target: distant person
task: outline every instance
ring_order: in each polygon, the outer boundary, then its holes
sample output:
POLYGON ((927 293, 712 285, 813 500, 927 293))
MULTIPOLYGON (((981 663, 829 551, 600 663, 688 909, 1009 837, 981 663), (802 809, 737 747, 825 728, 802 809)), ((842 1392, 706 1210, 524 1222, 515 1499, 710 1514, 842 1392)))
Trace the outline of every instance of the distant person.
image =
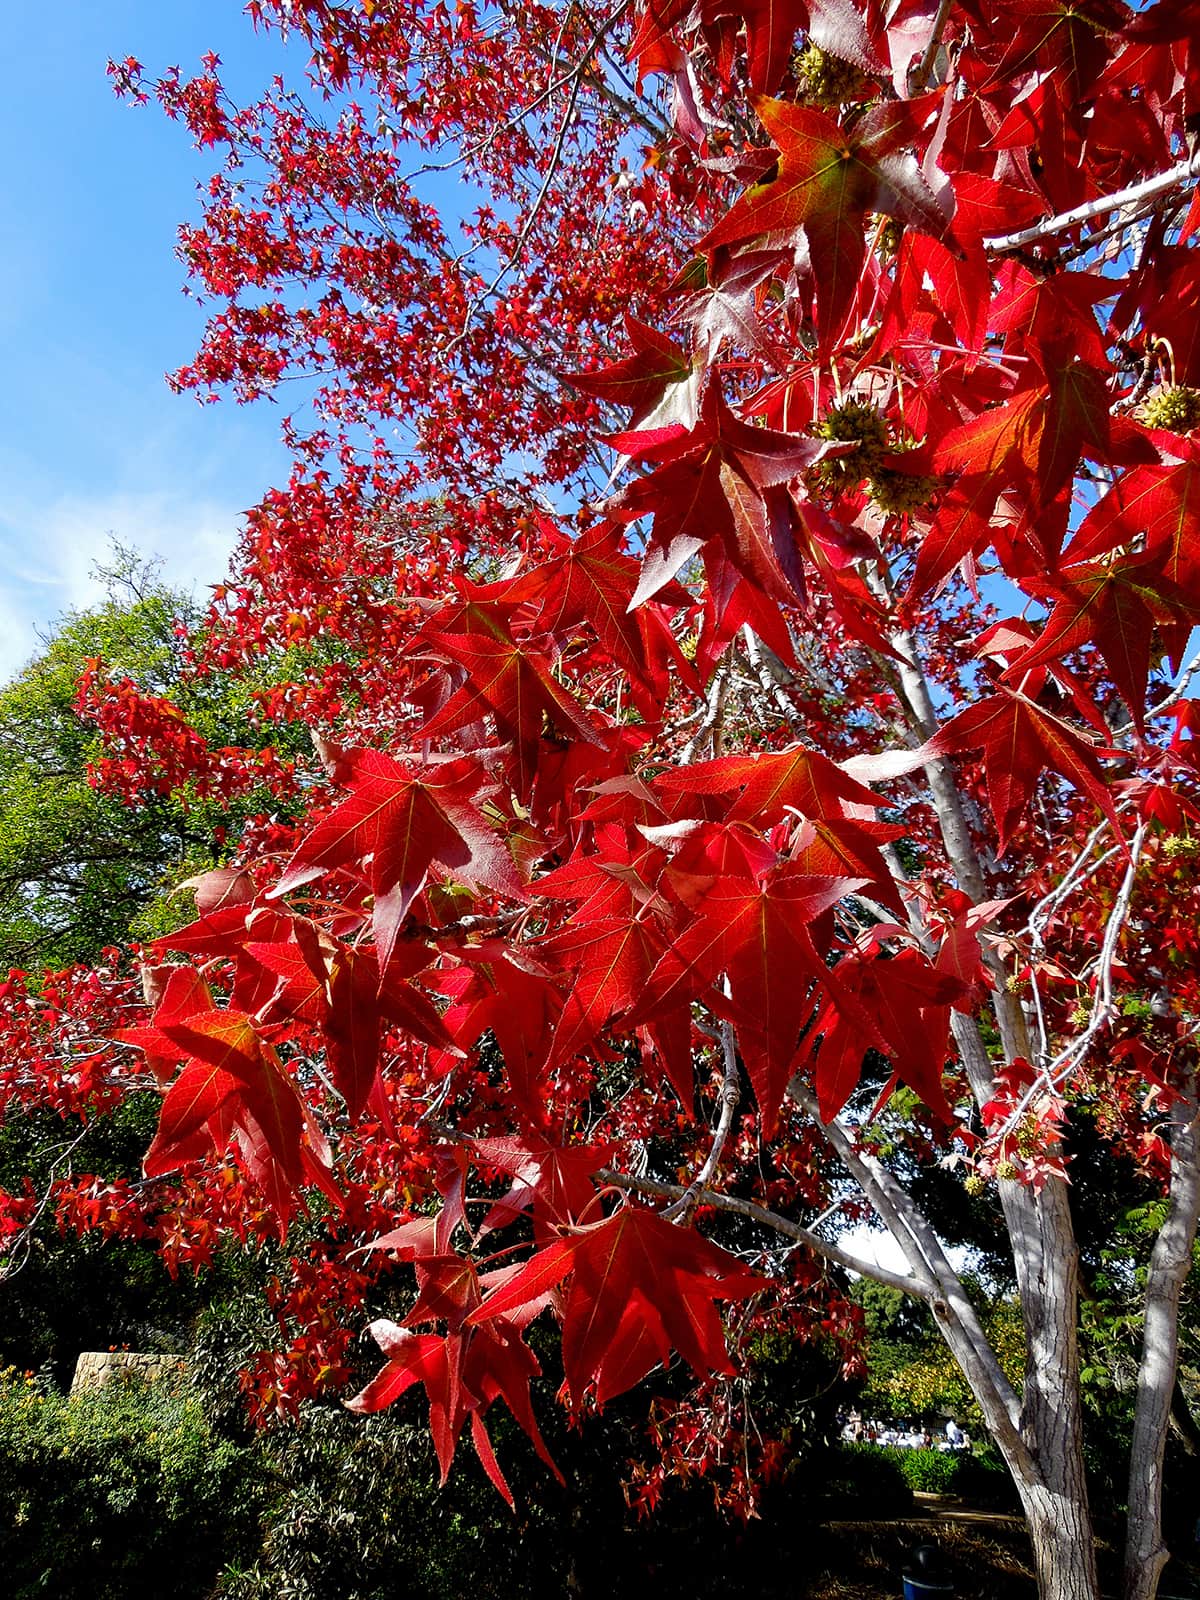
POLYGON ((946 1426, 946 1437, 952 1449, 959 1449, 963 1447, 966 1439, 965 1435, 955 1420, 952 1417, 946 1426))

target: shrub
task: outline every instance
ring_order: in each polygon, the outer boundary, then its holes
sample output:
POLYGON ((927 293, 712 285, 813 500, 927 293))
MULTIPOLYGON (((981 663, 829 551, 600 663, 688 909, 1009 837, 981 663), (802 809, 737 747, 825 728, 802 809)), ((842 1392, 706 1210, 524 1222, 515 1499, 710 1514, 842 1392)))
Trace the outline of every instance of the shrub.
POLYGON ((960 1492, 957 1486, 959 1477, 960 1459, 955 1454, 928 1449, 903 1449, 894 1451, 898 1466, 905 1480, 914 1491, 935 1494, 951 1494, 960 1492))
POLYGON ((912 1490, 904 1475, 899 1460, 906 1452, 865 1443, 849 1443, 837 1446, 811 1464, 813 1488, 830 1510, 840 1511, 854 1509, 861 1515, 864 1506, 882 1517, 906 1511, 912 1504, 912 1490))
POLYGON ((880 1446, 864 1442, 840 1445, 819 1468, 824 1481, 819 1483, 821 1494, 840 1503, 866 1504, 883 1515, 907 1508, 913 1492, 953 1495, 991 1505, 1014 1498, 1010 1476, 994 1451, 986 1450, 977 1454, 880 1446))
POLYGON ((55 1600, 126 1600, 133 1594, 150 1594, 165 1600, 196 1600, 210 1592, 222 1563, 256 1544, 259 1497, 250 1451, 213 1435, 199 1402, 174 1385, 136 1380, 111 1382, 99 1391, 69 1399, 42 1391, 33 1380, 10 1371, 0 1375, 0 1568, 8 1574, 8 1594, 15 1600, 52 1595, 55 1600))

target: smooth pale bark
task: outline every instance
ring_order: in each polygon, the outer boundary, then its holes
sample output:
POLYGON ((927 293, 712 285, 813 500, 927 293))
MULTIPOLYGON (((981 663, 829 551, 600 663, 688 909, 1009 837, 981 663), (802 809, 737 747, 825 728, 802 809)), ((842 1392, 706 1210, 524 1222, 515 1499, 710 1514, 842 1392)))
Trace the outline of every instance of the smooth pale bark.
POLYGON ((1041 1600, 1096 1600, 1098 1592, 1094 1538, 1085 1479, 1078 1329, 1079 1262, 1066 1188, 1062 1180, 1050 1179, 1038 1193, 1019 1184, 1001 1184, 1002 1202, 1009 1225, 1026 1337, 1026 1373, 1022 1395, 1021 1434, 1037 1467, 1037 1482, 1026 1483, 1013 1471, 1025 1510, 1033 1547, 1041 1600))
POLYGON ((1179 1299, 1192 1264, 1192 1252, 1200 1209, 1200 1145, 1194 1076, 1188 1094, 1175 1113, 1167 1213, 1151 1254, 1146 1283, 1143 1343, 1139 1368, 1131 1453, 1125 1562, 1125 1600, 1153 1600, 1168 1553, 1163 1541, 1161 1514, 1164 1454, 1177 1375, 1179 1299))
MULTIPOLYGON (((1039 1191, 1018 1182, 1000 1181, 998 1189, 1012 1253, 1025 1334, 1025 1371, 1019 1427, 1033 1470, 1009 1455, 997 1438, 1018 1489, 1029 1526, 1042 1600, 1093 1600, 1098 1593, 1094 1539, 1085 1479, 1078 1337, 1079 1260, 1066 1183, 1050 1177, 1039 1191)), ((954 1038, 975 1099, 981 1104, 991 1092, 993 1072, 976 1022, 957 1015, 953 1020, 954 1038)), ((998 994, 998 1021, 1008 1037, 1018 1036, 1024 1027, 1014 1002, 998 994)))

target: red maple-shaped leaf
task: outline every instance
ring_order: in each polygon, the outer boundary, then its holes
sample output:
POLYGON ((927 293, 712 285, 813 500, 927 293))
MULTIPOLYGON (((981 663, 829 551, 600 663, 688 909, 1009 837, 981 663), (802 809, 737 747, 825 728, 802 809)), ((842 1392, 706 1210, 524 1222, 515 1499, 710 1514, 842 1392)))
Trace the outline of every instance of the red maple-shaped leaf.
POLYGON ((410 940, 398 947, 381 980, 375 949, 344 944, 300 917, 291 919, 291 940, 246 944, 245 953, 278 977, 278 987, 257 1015, 272 1028, 273 1039, 290 1022, 302 1022, 322 1029, 333 1083, 344 1099, 352 1122, 360 1116, 376 1082, 382 1022, 392 1022, 410 1035, 440 1050, 454 1047, 431 1000, 406 979, 432 964, 433 955, 426 944, 410 940))
POLYGON ((529 645, 501 632, 498 625, 489 633, 427 632, 423 637, 459 670, 466 673, 466 680, 424 723, 421 737, 434 740, 492 715, 501 739, 514 742, 513 779, 518 794, 527 797, 537 769, 539 741, 546 725, 562 734, 573 734, 592 744, 602 745, 601 727, 555 679, 550 658, 529 645))
POLYGON ((590 1047, 608 1025, 631 1011, 643 995, 651 971, 664 950, 664 938, 654 923, 634 915, 594 920, 576 919, 538 947, 540 951, 569 970, 570 980, 560 1022, 556 1030, 550 1060, 553 1066, 590 1047))
POLYGON ((817 291, 818 328, 824 344, 840 327, 857 288, 865 259, 864 219, 868 211, 881 212, 941 239, 950 233, 950 217, 939 203, 909 149, 922 135, 921 102, 885 102, 872 107, 849 129, 821 111, 760 96, 755 102, 756 113, 779 152, 778 161, 700 242, 705 251, 770 234, 806 241, 817 291))
POLYGON ((533 1135, 520 1138, 493 1137, 474 1140, 472 1148, 474 1158, 511 1176, 512 1186, 485 1217, 485 1228, 497 1227, 531 1208, 536 1239, 541 1242, 557 1230, 589 1220, 597 1207, 598 1193, 592 1178, 611 1156, 608 1147, 585 1145, 559 1146, 533 1135))
MULTIPOLYGON (((476 1453, 489 1478, 511 1507, 514 1497, 496 1460, 482 1415, 495 1397, 503 1398, 547 1465, 562 1479, 544 1444, 532 1408, 528 1386, 541 1370, 534 1354, 507 1323, 479 1333, 418 1334, 385 1318, 371 1323, 370 1331, 389 1361, 359 1394, 346 1402, 347 1410, 369 1415, 396 1403, 414 1384, 424 1386, 429 1408, 429 1424, 443 1484, 448 1476, 460 1435, 469 1418, 476 1453)), ((455 1256, 453 1271, 461 1265, 455 1256)))
POLYGON ((1128 419, 1113 416, 1104 374, 1076 359, 1050 363, 1047 377, 1037 374, 1011 394, 1005 402, 959 425, 944 437, 934 453, 935 470, 957 477, 919 551, 909 595, 912 602, 936 587, 965 559, 979 554, 992 540, 991 517, 999 496, 1008 489, 1020 496, 1034 516, 1050 505, 1072 481, 1081 456, 1107 464, 1148 462, 1156 457, 1152 445, 1128 419))
POLYGON ((592 1386, 600 1404, 632 1387, 676 1349, 698 1374, 731 1372, 716 1301, 746 1298, 763 1288, 763 1281, 690 1229, 677 1227, 645 1207, 625 1204, 604 1220, 545 1246, 467 1319, 474 1325, 517 1312, 571 1275, 564 1312, 563 1353, 567 1387, 576 1407, 592 1386))
POLYGON ((953 1117, 941 1081, 948 1047, 950 1007, 968 994, 968 987, 956 974, 936 968, 922 953, 908 948, 888 958, 875 953, 853 954, 838 964, 837 973, 843 996, 851 996, 856 1004, 851 1010, 835 996, 828 1001, 814 1027, 813 1037, 821 1036, 816 1056, 815 1081, 821 1116, 828 1122, 836 1116, 857 1087, 866 1051, 873 1048, 891 1059, 897 1077, 909 1087, 946 1123, 953 1117))
POLYGON ((511 1507, 513 1496, 495 1458, 482 1416, 495 1398, 503 1399, 545 1463, 562 1479, 545 1446, 532 1409, 529 1385, 542 1369, 520 1334, 526 1323, 519 1318, 491 1319, 482 1328, 470 1325, 470 1314, 480 1307, 484 1285, 512 1277, 511 1267, 481 1279, 471 1260, 446 1251, 447 1229, 422 1227, 419 1223, 376 1242, 374 1248, 395 1247, 413 1261, 419 1294, 401 1327, 385 1318, 374 1322, 370 1330, 388 1359, 387 1364, 346 1408, 367 1415, 391 1405, 416 1383, 426 1388, 431 1430, 443 1483, 449 1474, 459 1437, 469 1417, 476 1454, 492 1482, 511 1507), (445 1334, 413 1334, 410 1329, 438 1321, 446 1324, 445 1334))
POLYGON ((571 636, 583 625, 590 627, 604 650, 631 675, 635 692, 641 690, 644 716, 659 711, 668 687, 668 663, 687 681, 695 677, 690 665, 680 652, 668 623, 669 610, 692 604, 692 598, 685 589, 671 583, 658 591, 654 604, 630 608, 640 578, 640 564, 624 549, 624 533, 619 527, 604 522, 572 539, 545 525, 541 532, 552 558, 504 583, 506 597, 535 606, 538 626, 558 639, 571 636))
POLYGON ((1035 585, 1029 584, 1052 609, 1038 641, 1009 668, 1006 676, 1019 679, 1023 673, 1091 643, 1099 651, 1139 730, 1143 727, 1152 638, 1155 629, 1173 629, 1184 637, 1200 616, 1200 599, 1175 585, 1164 573, 1165 553, 1149 551, 1065 566, 1035 585))
POLYGON ((988 937, 986 930, 1013 901, 1009 899, 974 903, 959 890, 947 895, 946 910, 950 913, 935 961, 937 969, 957 977, 963 985, 963 1001, 955 1003, 958 1009, 972 1009, 995 985, 994 978, 984 962, 982 941, 988 937))
POLYGON ((179 1049, 161 1030, 160 1024, 213 1008, 214 1004, 209 985, 195 967, 174 965, 143 969, 143 986, 149 999, 156 1002, 153 1022, 116 1031, 113 1036, 117 1041, 134 1045, 144 1052, 148 1066, 161 1086, 170 1080, 180 1059, 179 1049))
MULTIPOLYGON (((205 911, 192 923, 155 941, 155 950, 233 960, 235 974, 230 1000, 235 1007, 253 1015, 265 1014, 281 991, 281 975, 265 966, 248 948, 254 943, 298 945, 307 950, 310 937, 315 937, 314 925, 298 926, 303 922, 281 907, 236 901, 205 911)), ((299 966, 304 966, 307 958, 301 955, 299 966)))
POLYGON ((715 994, 710 1000, 731 1014, 767 1135, 773 1133, 802 1027, 811 1011, 814 986, 835 983, 814 943, 809 926, 846 895, 864 884, 862 879, 814 876, 791 864, 785 864, 758 878, 721 876, 698 901, 694 915, 650 975, 640 1014, 658 1014, 706 991, 724 973, 730 992, 726 1006, 715 994))
POLYGON ((881 852, 881 846, 901 837, 906 831, 903 827, 876 821, 814 820, 807 818, 797 834, 790 857, 803 871, 818 875, 843 876, 866 881, 873 897, 891 908, 902 918, 905 914, 898 887, 881 852))
POLYGON ((562 927, 535 946, 539 958, 569 974, 564 1004, 550 1055, 552 1066, 591 1046, 610 1023, 628 1014, 642 998, 647 977, 665 948, 662 920, 667 907, 652 885, 665 860, 660 851, 634 847, 620 830, 606 829, 597 841, 609 848, 604 854, 575 860, 538 881, 539 893, 555 898, 578 898, 582 902, 562 927))
POLYGON ((655 780, 656 788, 668 794, 730 795, 725 820, 765 828, 783 819, 789 811, 820 819, 841 819, 856 807, 860 816, 887 804, 886 800, 860 784, 820 752, 798 744, 782 751, 760 752, 724 757, 661 773, 655 780))
POLYGON ((579 390, 606 403, 631 407, 631 424, 635 424, 660 407, 665 393, 675 385, 686 383, 692 372, 690 359, 670 339, 627 314, 624 326, 634 353, 592 373, 574 372, 566 375, 566 381, 579 390))
POLYGON ((158 1176, 174 1170, 184 1161, 225 1150, 231 1136, 236 1138, 243 1162, 283 1224, 293 1211, 303 1182, 317 1182, 332 1193, 328 1177, 328 1152, 295 1087, 272 1048, 260 1036, 251 1017, 239 1011, 210 1007, 185 1017, 174 1014, 154 1018, 154 1030, 184 1065, 164 1098, 158 1130, 144 1161, 146 1176, 158 1176))
POLYGON ((652 473, 635 481, 609 505, 612 512, 627 521, 652 513, 654 521, 640 580, 631 602, 634 607, 663 589, 694 554, 711 541, 717 543, 737 569, 776 596, 794 597, 798 580, 797 556, 782 486, 817 460, 828 447, 815 441, 758 428, 737 417, 723 401, 716 381, 707 386, 697 426, 618 435, 612 442, 621 452, 656 464, 652 473))
POLYGON ((460 966, 439 975, 438 986, 451 999, 441 1021, 455 1044, 465 1050, 475 1046, 486 1031, 491 1030, 499 1047, 516 1108, 528 1122, 537 1125, 545 1117, 537 1086, 545 1067, 562 1002, 553 973, 541 966, 526 949, 510 949, 498 939, 459 951, 460 966))
POLYGON ((939 730, 926 747, 930 754, 949 754, 978 749, 983 752, 989 804, 996 822, 998 851, 1002 856, 1015 827, 1025 812, 1045 769, 1068 780, 1103 811, 1119 835, 1120 829, 1113 801, 1096 757, 1102 750, 1069 725, 1020 694, 1003 689, 962 712, 939 730))
POLYGON ((1193 437, 1172 440, 1169 449, 1172 460, 1137 467, 1121 477, 1110 491, 1099 500, 1080 524, 1068 552, 1071 563, 1093 560, 1123 547, 1144 543, 1144 549, 1162 558, 1162 574, 1181 590, 1195 593, 1200 587, 1200 442, 1193 437))
POLYGON ((474 802, 485 782, 476 763, 468 758, 423 766, 401 762, 374 750, 361 750, 350 757, 353 776, 349 794, 300 843, 274 890, 280 895, 338 867, 358 867, 364 872, 374 897, 372 916, 381 971, 389 965, 403 918, 434 868, 518 897, 522 891, 512 861, 474 802))

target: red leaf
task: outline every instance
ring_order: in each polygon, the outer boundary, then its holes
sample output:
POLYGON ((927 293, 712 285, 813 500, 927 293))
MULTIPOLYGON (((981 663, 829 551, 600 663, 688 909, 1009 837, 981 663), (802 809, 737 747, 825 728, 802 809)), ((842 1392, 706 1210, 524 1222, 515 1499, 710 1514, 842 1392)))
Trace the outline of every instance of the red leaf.
POLYGON ((866 251, 863 224, 867 211, 882 212, 941 239, 950 233, 950 221, 926 181, 914 156, 905 151, 922 137, 919 102, 883 102, 870 109, 849 129, 822 112, 761 96, 755 100, 756 113, 780 154, 777 162, 700 242, 705 251, 774 233, 806 241, 817 287, 818 323, 823 345, 839 329, 857 289, 866 251))
POLYGON ((989 803, 996 822, 998 852, 1003 855, 1013 830, 1031 801, 1042 772, 1047 769, 1069 780, 1104 812, 1119 835, 1121 831, 1113 802, 1096 757, 1103 750, 1024 696, 1005 690, 968 708, 942 727, 926 747, 931 755, 982 749, 986 773, 989 803))
POLYGON ((715 1301, 748 1297, 760 1289, 763 1282, 691 1230, 678 1228, 646 1208, 625 1204, 607 1219, 544 1248, 467 1320, 474 1325, 508 1313, 572 1275, 564 1316, 563 1351, 568 1390, 576 1406, 593 1384, 600 1404, 638 1383, 655 1365, 666 1361, 673 1346, 698 1373, 731 1372, 715 1301))

